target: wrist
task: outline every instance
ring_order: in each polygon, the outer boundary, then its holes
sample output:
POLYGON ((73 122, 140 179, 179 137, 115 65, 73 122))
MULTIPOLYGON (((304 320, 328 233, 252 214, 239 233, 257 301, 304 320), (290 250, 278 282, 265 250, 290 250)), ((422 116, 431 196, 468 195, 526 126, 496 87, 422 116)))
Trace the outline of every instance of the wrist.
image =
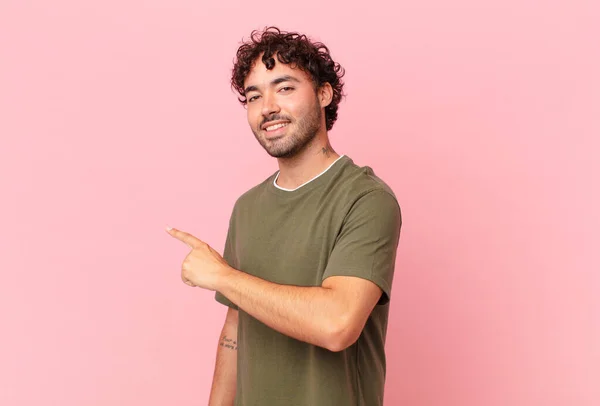
POLYGON ((226 291, 230 281, 237 271, 237 270, 228 265, 224 265, 224 266, 217 279, 216 278, 216 283, 215 290, 220 292, 224 294, 224 291, 226 291))

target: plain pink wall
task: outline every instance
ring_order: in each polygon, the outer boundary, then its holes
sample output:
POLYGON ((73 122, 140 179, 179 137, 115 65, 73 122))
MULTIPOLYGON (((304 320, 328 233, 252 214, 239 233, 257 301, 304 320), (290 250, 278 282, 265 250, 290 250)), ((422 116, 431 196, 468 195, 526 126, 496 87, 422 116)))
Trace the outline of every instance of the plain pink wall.
POLYGON ((225 312, 210 293, 183 285, 178 271, 187 249, 163 232, 166 224, 187 230, 222 250, 230 210, 237 196, 276 170, 276 163, 256 144, 228 82, 237 43, 253 29, 274 23, 288 30, 299 30, 325 42, 347 70, 347 98, 341 106, 339 120, 331 134, 333 147, 372 168, 396 190, 404 216, 389 328, 386 405, 441 406, 600 405, 600 265, 599 248, 600 50, 597 1, 478 0, 356 3, 313 0, 303 2, 154 0, 148 1, 40 1, 2 0, 0 7, 0 277, 0 404, 8 406, 203 405, 208 397, 217 339, 225 312))

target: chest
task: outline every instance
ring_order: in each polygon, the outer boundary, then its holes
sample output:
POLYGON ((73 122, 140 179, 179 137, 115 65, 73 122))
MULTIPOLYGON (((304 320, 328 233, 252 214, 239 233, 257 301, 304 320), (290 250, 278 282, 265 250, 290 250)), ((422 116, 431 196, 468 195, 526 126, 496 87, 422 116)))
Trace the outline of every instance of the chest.
POLYGON ((236 223, 235 253, 242 271, 275 283, 302 286, 320 286, 323 274, 342 224, 344 213, 340 203, 320 199, 308 199, 295 202, 281 202, 273 201, 249 206, 245 212, 239 213, 236 223))

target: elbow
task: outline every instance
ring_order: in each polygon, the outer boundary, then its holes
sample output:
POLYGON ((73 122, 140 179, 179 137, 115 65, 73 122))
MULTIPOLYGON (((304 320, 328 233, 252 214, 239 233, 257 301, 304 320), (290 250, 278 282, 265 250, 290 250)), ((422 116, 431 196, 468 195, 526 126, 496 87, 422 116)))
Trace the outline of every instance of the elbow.
POLYGON ((324 338, 324 343, 323 347, 332 352, 339 352, 346 349, 356 342, 360 334, 361 330, 360 328, 356 328, 355 324, 350 321, 348 317, 340 317, 336 320, 331 322, 325 327, 326 334, 324 338))
POLYGON ((328 350, 332 352, 340 352, 346 349, 352 345, 356 340, 340 340, 338 341, 333 341, 329 342, 327 346, 325 348, 328 350))

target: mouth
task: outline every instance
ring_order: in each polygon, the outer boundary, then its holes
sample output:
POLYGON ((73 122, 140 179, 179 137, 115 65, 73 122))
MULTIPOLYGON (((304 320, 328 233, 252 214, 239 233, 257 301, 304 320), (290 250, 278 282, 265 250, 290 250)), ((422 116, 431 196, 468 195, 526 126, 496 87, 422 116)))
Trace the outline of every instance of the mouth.
POLYGON ((291 123, 287 122, 277 122, 279 123, 274 123, 266 124, 262 126, 262 130, 266 133, 267 137, 270 138, 281 135, 285 133, 287 126, 291 123))

